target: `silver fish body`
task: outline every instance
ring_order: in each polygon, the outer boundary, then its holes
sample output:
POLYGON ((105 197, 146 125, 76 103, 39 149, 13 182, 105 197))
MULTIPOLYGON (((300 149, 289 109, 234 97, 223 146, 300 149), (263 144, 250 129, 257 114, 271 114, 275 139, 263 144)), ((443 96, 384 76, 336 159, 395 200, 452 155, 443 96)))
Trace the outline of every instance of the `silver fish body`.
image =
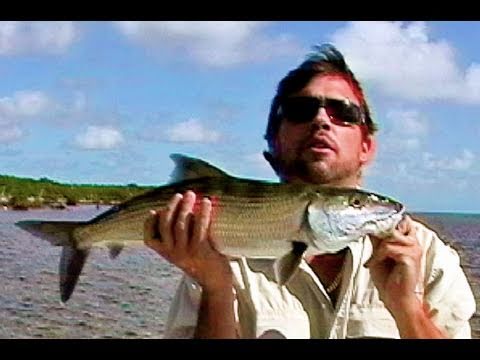
POLYGON ((285 184, 232 177, 215 167, 201 160, 180 155, 172 155, 177 166, 175 173, 183 180, 160 187, 124 202, 87 222, 21 221, 17 225, 35 235, 49 240, 52 244, 64 246, 60 267, 60 286, 63 301, 67 301, 73 291, 90 249, 97 246, 108 246, 112 257, 118 255, 124 246, 143 244, 143 226, 150 210, 164 208, 174 194, 192 190, 197 194, 197 203, 205 195, 212 200, 212 219, 209 231, 220 252, 230 256, 261 257, 276 258, 275 270, 280 284, 288 282, 305 251, 312 253, 338 252, 366 234, 381 236, 389 235, 403 216, 404 209, 403 205, 387 197, 358 189, 338 188, 307 184, 285 184))

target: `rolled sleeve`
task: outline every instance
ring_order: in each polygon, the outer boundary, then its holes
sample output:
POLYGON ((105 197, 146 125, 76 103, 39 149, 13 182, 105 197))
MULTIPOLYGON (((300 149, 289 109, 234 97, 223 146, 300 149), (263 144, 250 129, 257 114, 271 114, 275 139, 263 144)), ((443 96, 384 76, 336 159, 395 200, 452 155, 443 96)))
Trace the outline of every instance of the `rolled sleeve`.
POLYGON ((425 300, 429 307, 432 320, 440 327, 446 331, 451 338, 471 338, 471 330, 469 322, 476 310, 476 306, 475 299, 464 272, 460 265, 460 260, 457 252, 449 246, 445 244, 436 236, 434 236, 429 251, 430 262, 431 270, 425 288, 425 300))
POLYGON ((201 298, 201 288, 197 283, 187 276, 184 275, 181 280, 171 304, 168 316, 164 338, 170 339, 193 338, 197 322, 201 298))

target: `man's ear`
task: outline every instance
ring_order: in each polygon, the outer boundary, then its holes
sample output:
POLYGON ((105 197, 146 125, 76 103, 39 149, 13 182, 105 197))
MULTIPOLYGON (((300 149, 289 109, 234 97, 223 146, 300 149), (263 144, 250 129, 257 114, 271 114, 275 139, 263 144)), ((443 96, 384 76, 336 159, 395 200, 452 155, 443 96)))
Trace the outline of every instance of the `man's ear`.
POLYGON ((374 158, 376 153, 377 145, 376 139, 375 139, 373 135, 369 134, 365 134, 362 141, 360 157, 359 158, 362 165, 366 165, 370 163, 374 158))

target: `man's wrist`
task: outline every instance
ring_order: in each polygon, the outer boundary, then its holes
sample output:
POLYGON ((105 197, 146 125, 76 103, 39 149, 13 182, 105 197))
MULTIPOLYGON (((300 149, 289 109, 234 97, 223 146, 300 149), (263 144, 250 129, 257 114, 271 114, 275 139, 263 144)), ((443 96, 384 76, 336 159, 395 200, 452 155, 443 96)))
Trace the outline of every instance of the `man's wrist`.
POLYGON ((233 296, 233 281, 231 280, 227 280, 229 281, 226 281, 221 284, 210 285, 206 285, 202 286, 202 290, 204 294, 209 296, 210 297, 223 297, 231 295, 233 296))
POLYGON ((414 296, 408 298, 402 299, 398 299, 394 302, 386 306, 396 321, 403 321, 407 319, 413 319, 421 315, 425 315, 423 304, 419 298, 414 296))
POLYGON ((447 338, 446 334, 435 325, 428 315, 422 302, 417 297, 416 299, 408 302, 403 305, 397 306, 394 311, 390 310, 390 311, 396 322, 401 338, 447 338))

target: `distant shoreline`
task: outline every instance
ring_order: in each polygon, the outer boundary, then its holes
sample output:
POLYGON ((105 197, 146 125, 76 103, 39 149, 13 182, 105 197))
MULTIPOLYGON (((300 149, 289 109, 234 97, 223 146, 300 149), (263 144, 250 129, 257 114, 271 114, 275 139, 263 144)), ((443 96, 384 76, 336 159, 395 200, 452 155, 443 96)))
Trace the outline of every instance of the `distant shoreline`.
POLYGON ((94 208, 101 209, 110 208, 116 204, 102 204, 96 205, 98 204, 84 203, 83 204, 69 205, 65 205, 65 207, 57 208, 59 207, 52 207, 47 205, 22 208, 16 208, 9 206, 0 206, 0 211, 20 212, 23 211, 41 211, 48 210, 69 211, 84 208, 94 208))
POLYGON ((152 187, 140 186, 134 183, 128 184, 124 186, 112 185, 84 184, 63 184, 47 178, 33 179, 10 176, 0 175, 0 209, 6 210, 18 210, 22 211, 35 208, 43 208, 64 209, 70 206, 84 204, 100 204, 115 205, 130 199, 152 189, 152 187))

